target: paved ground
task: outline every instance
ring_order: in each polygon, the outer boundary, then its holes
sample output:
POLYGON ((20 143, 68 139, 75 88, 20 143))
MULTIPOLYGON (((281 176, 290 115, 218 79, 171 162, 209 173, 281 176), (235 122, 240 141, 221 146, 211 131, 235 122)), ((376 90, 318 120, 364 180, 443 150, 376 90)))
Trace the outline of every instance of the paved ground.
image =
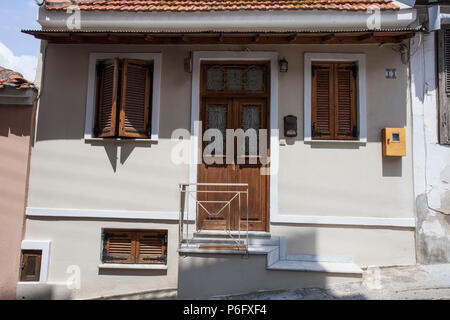
POLYGON ((381 300, 412 300, 416 299, 439 300, 450 300, 450 264, 442 264, 438 265, 424 265, 392 267, 377 267, 369 268, 365 271, 362 283, 356 283, 341 285, 327 289, 314 288, 252 293, 250 294, 222 297, 220 299, 278 300, 282 299, 307 300, 333 300, 338 299, 353 300, 372 299, 381 300))

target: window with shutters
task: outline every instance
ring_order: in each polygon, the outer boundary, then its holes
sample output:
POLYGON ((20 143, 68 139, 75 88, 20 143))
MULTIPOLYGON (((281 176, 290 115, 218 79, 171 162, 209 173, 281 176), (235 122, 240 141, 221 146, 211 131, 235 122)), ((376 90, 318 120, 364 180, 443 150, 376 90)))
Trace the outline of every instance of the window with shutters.
POLYGON ((443 25, 438 33, 438 61, 439 103, 439 140, 441 144, 450 144, 450 25, 443 25))
POLYGON ((23 250, 22 253, 21 264, 20 277, 20 281, 29 281, 38 282, 40 279, 42 252, 41 250, 23 250))
POLYGON ((102 259, 103 263, 108 263, 137 264, 167 264, 167 230, 129 230, 105 229, 103 232, 103 250, 102 259))
POLYGON ((357 116, 357 64, 353 62, 313 62, 311 66, 311 136, 313 140, 356 140, 359 138, 357 116))
POLYGON ((151 138, 151 99, 152 63, 143 60, 123 59, 115 58, 97 62, 97 95, 94 132, 95 137, 104 138, 151 138))

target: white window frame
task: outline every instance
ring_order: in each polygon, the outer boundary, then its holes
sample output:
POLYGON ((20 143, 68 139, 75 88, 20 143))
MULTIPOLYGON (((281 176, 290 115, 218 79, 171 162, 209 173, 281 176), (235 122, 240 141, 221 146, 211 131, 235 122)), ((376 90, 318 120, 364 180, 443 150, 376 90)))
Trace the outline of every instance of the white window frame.
POLYGON ((95 123, 95 118, 96 96, 97 92, 96 87, 96 70, 97 62, 101 60, 111 59, 117 57, 120 59, 132 59, 149 61, 153 61, 153 74, 151 124, 151 135, 150 139, 129 139, 127 140, 154 141, 158 140, 159 134, 159 123, 160 101, 161 77, 162 53, 107 53, 90 53, 89 58, 89 69, 86 108, 85 128, 84 139, 87 140, 106 140, 111 138, 96 138, 93 131, 95 123))
POLYGON ((361 143, 367 143, 366 103, 366 61, 365 54, 357 53, 312 53, 308 52, 304 54, 304 142, 324 142, 361 143), (358 66, 357 83, 357 95, 358 125, 359 133, 358 140, 313 140, 311 131, 312 103, 312 85, 311 68, 312 62, 321 62, 319 61, 330 62, 340 61, 345 62, 356 62, 358 66))
MULTIPOLYGON (((51 240, 42 241, 28 240, 23 240, 21 244, 21 250, 40 250, 42 253, 41 258, 41 262, 39 283, 46 283, 48 278, 48 274, 50 258, 50 250, 51 240)), ((36 282, 25 281, 20 283, 34 283, 36 282)))

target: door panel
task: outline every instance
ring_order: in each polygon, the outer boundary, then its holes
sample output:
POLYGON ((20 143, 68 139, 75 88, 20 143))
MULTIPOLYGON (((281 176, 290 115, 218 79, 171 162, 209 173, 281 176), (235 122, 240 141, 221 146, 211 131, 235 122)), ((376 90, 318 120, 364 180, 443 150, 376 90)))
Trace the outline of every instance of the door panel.
MULTIPOLYGON (((228 208, 223 208, 229 196, 229 193, 221 193, 217 191, 228 191, 228 188, 217 186, 198 186, 197 200, 201 203, 197 205, 198 222, 201 229, 219 229, 230 228, 230 218, 231 210, 228 208), (221 203, 212 203, 209 201, 221 201, 221 203), (206 193, 201 191, 215 191, 206 193)), ((204 131, 211 129, 217 129, 224 134, 226 129, 232 128, 233 122, 233 103, 232 99, 204 99, 202 112, 203 114, 204 131)), ((213 156, 217 159, 222 161, 221 165, 219 161, 215 161, 210 157, 204 157, 202 162, 199 166, 198 175, 198 183, 233 183, 235 179, 232 165, 226 164, 225 158, 226 148, 224 143, 222 155, 214 152, 213 156)), ((209 142, 203 142, 203 151, 209 142)))
MULTIPOLYGON (((249 188, 248 199, 248 216, 249 230, 265 230, 266 225, 268 194, 268 183, 269 176, 261 174, 261 169, 268 166, 261 162, 260 154, 268 150, 259 150, 259 129, 267 129, 267 112, 265 99, 236 99, 235 102, 237 117, 237 129, 241 128, 245 131, 249 129, 253 129, 257 132, 256 139, 249 145, 250 139, 246 137, 243 147, 245 151, 244 159, 240 159, 236 172, 236 183, 248 183, 249 188), (253 149, 250 145, 256 145, 253 149)), ((246 198, 241 205, 241 229, 245 229, 247 221, 246 217, 247 203, 246 198)), ((236 216, 235 226, 239 223, 236 216)))

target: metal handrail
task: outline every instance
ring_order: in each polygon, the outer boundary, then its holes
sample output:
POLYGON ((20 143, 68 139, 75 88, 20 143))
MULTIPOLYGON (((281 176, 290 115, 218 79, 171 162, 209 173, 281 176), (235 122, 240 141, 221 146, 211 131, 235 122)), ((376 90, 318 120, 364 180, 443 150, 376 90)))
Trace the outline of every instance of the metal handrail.
MULTIPOLYGON (((231 231, 235 231, 225 227, 223 231, 240 246, 241 244, 241 194, 246 194, 246 236, 245 249, 248 250, 249 236, 248 224, 249 220, 248 215, 248 183, 179 183, 180 193, 180 202, 179 225, 179 249, 185 241, 189 246, 189 229, 190 207, 188 203, 186 211, 186 199, 194 199, 196 204, 195 225, 195 231, 198 233, 202 231, 197 224, 199 216, 198 216, 200 206, 210 216, 218 216, 226 208, 228 208, 228 219, 231 219, 230 208, 231 203, 237 199, 238 203, 238 230, 236 230, 238 233, 237 241, 233 236, 231 231), (231 194, 230 200, 197 200, 197 193, 214 193, 231 194), (197 186, 212 186, 235 187, 244 188, 244 190, 197 190, 197 186), (211 213, 202 203, 219 203, 224 205, 217 212, 211 213), (195 187, 195 189, 191 191, 191 187, 195 187), (185 212, 187 212, 187 216, 185 220, 185 212)), ((226 225, 232 225, 227 221, 226 225)))

